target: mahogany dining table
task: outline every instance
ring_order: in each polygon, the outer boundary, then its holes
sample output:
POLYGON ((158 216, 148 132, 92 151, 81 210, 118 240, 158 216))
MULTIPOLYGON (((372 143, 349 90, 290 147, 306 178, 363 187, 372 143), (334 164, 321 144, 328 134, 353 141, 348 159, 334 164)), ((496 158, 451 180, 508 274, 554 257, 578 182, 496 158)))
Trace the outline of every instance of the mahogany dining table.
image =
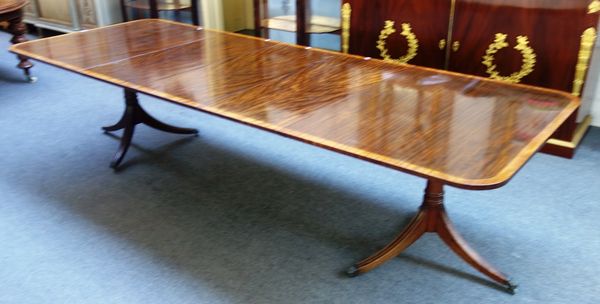
POLYGON ((195 134, 197 130, 168 125, 153 118, 138 104, 137 93, 147 94, 177 104, 410 174, 427 180, 423 202, 415 217, 399 235, 382 249, 349 268, 346 273, 352 277, 370 270, 398 255, 426 232, 436 233, 463 260, 513 293, 517 285, 476 253, 453 227, 444 206, 444 185, 475 190, 494 189, 505 185, 543 145, 550 136, 579 106, 579 99, 567 93, 426 68, 385 62, 380 60, 276 42, 265 39, 218 31, 164 20, 144 19, 91 30, 31 41, 12 46, 12 52, 124 88, 126 108, 122 118, 114 125, 103 128, 108 132, 124 129, 121 143, 112 163, 115 169, 123 159, 137 124, 143 123, 157 129, 175 133, 195 134))

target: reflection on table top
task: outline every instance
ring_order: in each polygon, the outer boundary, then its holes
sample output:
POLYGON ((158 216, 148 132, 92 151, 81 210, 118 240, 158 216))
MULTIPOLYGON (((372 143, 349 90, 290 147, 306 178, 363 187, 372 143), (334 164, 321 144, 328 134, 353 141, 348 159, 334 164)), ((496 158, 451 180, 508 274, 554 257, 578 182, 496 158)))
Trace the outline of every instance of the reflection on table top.
POLYGON ((12 51, 86 75, 180 104, 268 130, 320 146, 427 178, 433 178, 455 186, 474 189, 484 189, 502 186, 536 152, 553 132, 578 106, 578 99, 565 93, 526 86, 512 85, 485 79, 407 65, 398 65, 376 60, 284 44, 246 36, 202 29, 167 21, 146 19, 109 27, 34 41, 14 46, 12 51))

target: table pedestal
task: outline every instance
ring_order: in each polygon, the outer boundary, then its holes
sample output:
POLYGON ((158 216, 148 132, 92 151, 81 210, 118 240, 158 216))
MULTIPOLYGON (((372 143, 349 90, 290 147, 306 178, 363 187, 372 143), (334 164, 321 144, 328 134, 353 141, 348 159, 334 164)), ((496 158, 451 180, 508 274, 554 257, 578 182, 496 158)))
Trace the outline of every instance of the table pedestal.
POLYGON ((116 169, 123 159, 130 145, 136 125, 142 123, 159 130, 171 133, 180 134, 197 134, 199 130, 188 128, 181 128, 166 124, 149 115, 139 104, 136 91, 129 89, 125 89, 125 99, 126 107, 123 116, 115 125, 103 127, 104 132, 110 132, 124 129, 119 149, 116 153, 110 165, 111 168, 116 169))
POLYGON ((445 210, 443 202, 443 183, 429 180, 425 191, 424 200, 417 214, 403 231, 390 243, 382 249, 351 267, 347 271, 348 276, 354 276, 368 271, 376 267, 399 254, 427 232, 437 233, 442 240, 461 258, 482 273, 486 275, 495 281, 505 286, 510 293, 514 293, 517 286, 510 281, 507 277, 484 260, 477 252, 473 250, 456 230, 453 226, 445 210))

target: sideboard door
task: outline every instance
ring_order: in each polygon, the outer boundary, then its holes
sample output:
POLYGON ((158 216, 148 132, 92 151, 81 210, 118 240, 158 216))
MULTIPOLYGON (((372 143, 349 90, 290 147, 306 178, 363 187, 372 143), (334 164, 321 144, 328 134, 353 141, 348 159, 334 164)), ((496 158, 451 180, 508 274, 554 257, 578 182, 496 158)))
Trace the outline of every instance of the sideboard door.
POLYGON ((452 35, 452 44, 456 45, 449 58, 449 69, 454 71, 509 81, 546 87, 574 93, 574 82, 583 36, 590 27, 594 31, 598 21, 598 14, 587 14, 591 0, 532 0, 528 1, 506 0, 457 0, 452 35))
POLYGON ((451 1, 447 0, 382 0, 378 1, 362 0, 345 0, 344 3, 350 4, 351 10, 349 37, 349 53, 376 58, 383 58, 400 63, 406 63, 436 68, 444 68, 445 54, 447 45, 446 40, 450 15, 451 1))

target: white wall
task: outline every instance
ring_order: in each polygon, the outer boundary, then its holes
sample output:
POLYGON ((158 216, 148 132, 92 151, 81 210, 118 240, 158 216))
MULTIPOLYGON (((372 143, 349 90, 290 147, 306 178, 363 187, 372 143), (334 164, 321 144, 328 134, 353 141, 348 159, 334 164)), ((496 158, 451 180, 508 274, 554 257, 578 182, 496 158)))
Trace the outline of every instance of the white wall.
POLYGON ((594 55, 592 60, 592 64, 588 76, 588 85, 586 85, 586 90, 584 93, 583 98, 589 98, 593 100, 591 107, 591 114, 593 119, 592 124, 594 126, 600 127, 600 43, 597 43, 594 51, 594 55))
POLYGON ((600 127, 600 100, 597 98, 595 101, 594 107, 591 114, 593 118, 592 125, 598 127, 600 127))
POLYGON ((598 83, 596 87, 595 95, 593 104, 592 105, 591 114, 593 119, 592 124, 593 126, 600 127, 600 83, 598 83))
POLYGON ((233 32, 245 29, 250 29, 254 27, 253 19, 253 4, 251 0, 222 0, 222 5, 224 24, 224 30, 233 32))
POLYGON ((200 0, 202 16, 202 25, 207 28, 216 29, 220 30, 224 29, 223 10, 221 1, 207 0, 200 0))
POLYGON ((236 31, 253 28, 254 23, 253 12, 253 4, 252 0, 222 0, 218 1, 214 0, 200 0, 203 19, 202 25, 207 28, 230 31, 236 31))
MULTIPOLYGON (((593 56, 591 62, 590 69, 587 77, 585 89, 582 96, 582 104, 589 102, 589 109, 581 109, 585 112, 589 112, 593 118, 592 125, 600 127, 600 40, 597 40, 596 43, 593 56)), ((600 25, 599 28, 600 31, 600 25)))
POLYGON ((120 22, 122 21, 122 16, 120 4, 118 0, 107 0, 103 1, 96 1, 96 10, 97 14, 98 24, 100 26, 108 25, 120 22))

